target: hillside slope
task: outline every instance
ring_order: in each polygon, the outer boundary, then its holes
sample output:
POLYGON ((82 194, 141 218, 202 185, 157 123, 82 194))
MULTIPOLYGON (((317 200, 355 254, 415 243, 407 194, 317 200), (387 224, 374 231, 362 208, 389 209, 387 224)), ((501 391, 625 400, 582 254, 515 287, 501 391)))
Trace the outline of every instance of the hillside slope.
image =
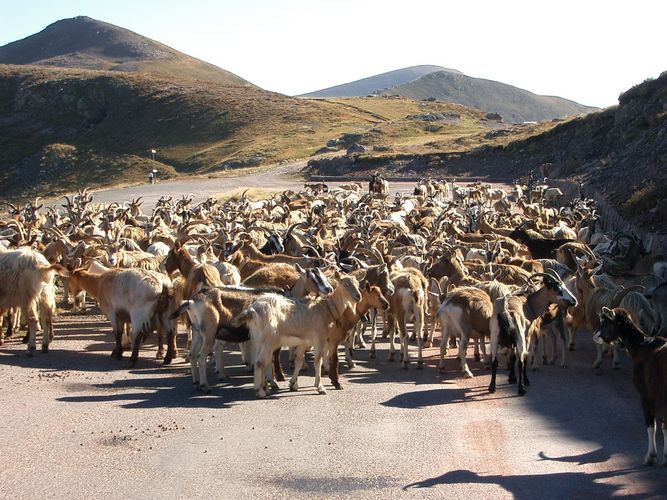
POLYGON ((95 186, 142 181, 150 169, 157 168, 163 177, 180 173, 207 173, 235 168, 263 165, 291 158, 301 158, 311 154, 331 137, 372 126, 379 120, 367 112, 326 102, 292 98, 253 87, 223 86, 214 83, 165 80, 128 73, 65 69, 40 66, 0 66, 0 198, 35 193, 46 194, 66 191, 87 185, 95 186), (156 162, 150 161, 150 148, 157 148, 156 162))
POLYGON ((447 71, 440 71, 427 74, 415 80, 383 91, 384 95, 399 95, 415 99, 423 99, 434 98, 441 101, 452 102, 479 109, 500 114, 507 122, 522 123, 526 121, 542 121, 590 112, 596 109, 563 98, 552 96, 540 96, 528 91, 499 82, 472 77, 447 71))
POLYGON ((166 78, 173 78, 189 80, 202 80, 229 85, 250 85, 246 80, 230 72, 208 63, 186 55, 160 43, 120 27, 84 16, 60 20, 48 26, 40 32, 25 38, 0 47, 0 64, 28 65, 29 64, 73 68, 103 70, 141 73, 166 78))
POLYGON ((458 71, 432 65, 422 65, 420 66, 414 66, 388 72, 347 83, 316 91, 300 95, 299 97, 325 98, 330 97, 361 97, 366 96, 380 90, 400 85, 412 81, 430 73, 440 71, 453 72, 451 73, 460 74, 458 71))
POLYGON ((614 206, 624 216, 647 229, 667 234, 667 71, 658 78, 645 81, 619 96, 619 105, 566 122, 544 133, 497 148, 485 147, 466 154, 445 156, 437 170, 444 168, 453 173, 471 173, 510 181, 539 167, 550 177, 584 182, 584 192, 597 192, 614 206))

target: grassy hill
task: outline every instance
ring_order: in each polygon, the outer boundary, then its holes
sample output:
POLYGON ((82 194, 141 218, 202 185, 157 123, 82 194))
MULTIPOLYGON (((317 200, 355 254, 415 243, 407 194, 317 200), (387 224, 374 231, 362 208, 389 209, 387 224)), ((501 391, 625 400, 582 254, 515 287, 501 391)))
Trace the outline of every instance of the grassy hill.
POLYGON ((208 63, 186 55, 167 46, 120 27, 83 16, 53 22, 41 32, 0 47, 0 64, 35 65, 140 73, 165 78, 172 78, 188 80, 202 80, 221 84, 250 85, 246 80, 230 72, 208 63))
POLYGON ((559 97, 537 95, 531 92, 499 82, 472 77, 447 71, 440 71, 425 75, 413 81, 382 91, 387 95, 399 95, 415 99, 427 99, 432 98, 443 101, 456 103, 490 112, 498 113, 507 121, 514 123, 522 123, 526 121, 542 121, 590 112, 596 109, 559 97))
POLYGON ((83 186, 99 186, 144 182, 150 169, 158 168, 161 177, 195 174, 213 175, 234 169, 270 165, 283 160, 309 157, 323 150, 329 155, 344 155, 348 146, 360 142, 379 160, 395 155, 409 155, 440 152, 464 152, 484 144, 504 144, 510 136, 535 134, 542 128, 528 127, 511 128, 480 111, 453 104, 378 97, 328 100, 293 98, 247 86, 225 86, 203 81, 173 81, 139 74, 33 66, 0 65, 0 197, 13 198, 38 194, 43 196, 70 191, 83 186), (155 161, 151 161, 149 150, 158 149, 155 161))
POLYGON ((298 97, 328 98, 333 97, 363 97, 380 90, 404 84, 417 79, 432 72, 445 71, 456 73, 460 72, 433 65, 419 65, 388 72, 351 82, 304 94, 298 97))
POLYGON ((400 69, 348 83, 305 94, 301 97, 335 98, 342 97, 362 97, 374 94, 405 97, 416 100, 434 100, 461 105, 500 115, 507 122, 517 124, 534 121, 539 122, 587 113, 597 109, 556 96, 541 96, 525 90, 495 81, 469 77, 459 71, 430 65, 424 65, 400 69))
POLYGON ((0 66, 0 196, 7 197, 37 192, 46 194, 71 190, 78 186, 143 181, 151 167, 161 170, 163 176, 193 173, 208 173, 245 166, 253 166, 310 155, 331 137, 371 126, 379 120, 365 112, 333 104, 296 99, 246 86, 223 86, 208 82, 169 81, 135 74, 32 66, 0 66), (148 158, 151 147, 158 150, 155 163, 148 158))

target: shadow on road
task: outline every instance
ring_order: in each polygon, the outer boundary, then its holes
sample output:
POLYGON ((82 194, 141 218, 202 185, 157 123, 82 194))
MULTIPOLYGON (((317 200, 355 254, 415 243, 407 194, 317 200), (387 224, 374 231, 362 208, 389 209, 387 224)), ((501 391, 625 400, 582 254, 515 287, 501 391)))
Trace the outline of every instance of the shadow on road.
MULTIPOLYGON (((440 476, 409 484, 402 488, 405 490, 436 487, 442 485, 465 484, 481 484, 498 485, 513 495, 515 499, 554 498, 610 498, 620 493, 622 486, 600 482, 600 480, 641 472, 641 468, 629 468, 604 472, 589 473, 575 472, 544 474, 512 475, 494 475, 484 476, 468 470, 457 470, 448 472, 440 476)), ((653 491, 645 492, 633 498, 645 498, 652 495, 660 495, 664 493, 663 488, 656 487, 653 491)), ((628 499, 634 496, 623 495, 628 499)))

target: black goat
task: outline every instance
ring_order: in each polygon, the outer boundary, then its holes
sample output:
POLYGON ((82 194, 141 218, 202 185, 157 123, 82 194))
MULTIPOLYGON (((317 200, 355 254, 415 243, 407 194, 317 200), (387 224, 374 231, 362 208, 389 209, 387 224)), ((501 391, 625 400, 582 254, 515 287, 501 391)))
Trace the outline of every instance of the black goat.
POLYGON ((533 259, 548 259, 555 258, 555 251, 562 245, 575 241, 570 239, 562 239, 534 238, 529 235, 526 231, 520 228, 517 228, 509 234, 509 237, 518 242, 526 245, 531 254, 533 259))
POLYGON ((632 320, 627 311, 621 308, 610 309, 603 306, 600 321, 600 330, 594 337, 597 343, 603 341, 609 343, 621 342, 627 349, 634 362, 633 375, 633 382, 640 395, 648 436, 648 450, 644 460, 645 465, 655 465, 657 460, 656 440, 655 435, 656 419, 662 420, 662 432, 665 439, 663 453, 664 457, 663 464, 667 464, 667 340, 661 337, 650 337, 640 330, 632 320))

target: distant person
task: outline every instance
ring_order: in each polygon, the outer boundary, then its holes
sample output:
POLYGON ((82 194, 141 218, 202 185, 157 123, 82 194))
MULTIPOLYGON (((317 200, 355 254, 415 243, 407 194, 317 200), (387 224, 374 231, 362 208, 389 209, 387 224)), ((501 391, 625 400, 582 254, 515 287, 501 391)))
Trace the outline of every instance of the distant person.
POLYGON ((149 182, 150 184, 154 184, 154 176, 153 172, 150 172, 148 178, 149 176, 149 182))

